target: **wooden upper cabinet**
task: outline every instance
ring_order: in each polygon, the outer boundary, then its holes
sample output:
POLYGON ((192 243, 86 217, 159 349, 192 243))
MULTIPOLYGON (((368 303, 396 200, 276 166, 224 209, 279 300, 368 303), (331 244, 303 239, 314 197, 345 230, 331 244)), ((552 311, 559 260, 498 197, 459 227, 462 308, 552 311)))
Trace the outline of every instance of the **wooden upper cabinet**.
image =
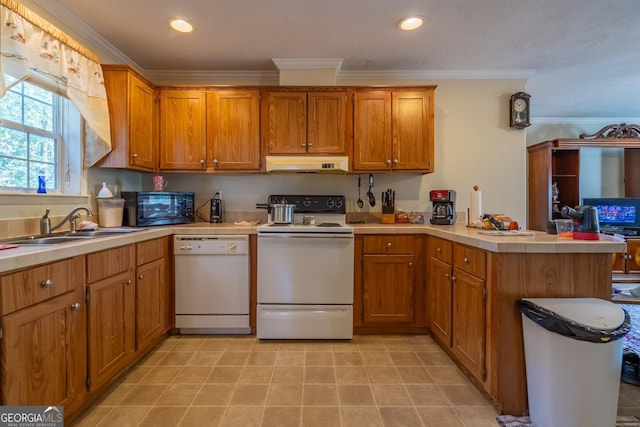
POLYGON ((260 169, 260 93, 256 91, 224 90, 216 90, 207 93, 207 136, 211 165, 215 171, 244 171, 260 169))
POLYGON ((128 168, 141 170, 152 171, 157 168, 158 113, 157 92, 152 85, 128 66, 120 65, 103 65, 103 72, 109 110, 111 129, 112 151, 99 162, 96 166, 114 168, 128 168))
POLYGON ((394 170, 420 170, 432 172, 433 168, 434 147, 433 138, 433 92, 415 92, 393 92, 392 97, 392 120, 393 152, 392 166, 394 170))
POLYGON ((160 168, 170 170, 205 170, 207 161, 206 120, 206 91, 162 90, 160 96, 160 168))
POLYGON ((265 98, 265 126, 264 131, 266 144, 266 154, 346 154, 347 126, 347 97, 346 92, 323 92, 273 91, 267 93, 265 98))
POLYGON ((354 137, 353 170, 386 171, 391 168, 391 153, 392 149, 391 138, 391 91, 371 91, 369 92, 356 92, 354 96, 354 137))
POLYGON ((403 171, 434 172, 433 88, 428 90, 402 91, 358 91, 354 97, 354 132, 353 171, 403 171))

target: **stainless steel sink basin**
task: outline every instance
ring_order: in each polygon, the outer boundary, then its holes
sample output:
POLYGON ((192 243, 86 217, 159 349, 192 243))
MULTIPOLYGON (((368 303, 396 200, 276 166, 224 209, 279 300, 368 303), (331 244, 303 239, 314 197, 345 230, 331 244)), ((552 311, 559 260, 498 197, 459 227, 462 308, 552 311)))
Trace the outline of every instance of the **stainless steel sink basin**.
POLYGON ((143 228, 107 228, 94 231, 80 231, 75 233, 65 232, 52 235, 44 235, 27 237, 4 242, 4 244, 31 245, 54 245, 58 244, 76 242, 98 238, 124 234, 144 230, 143 228))

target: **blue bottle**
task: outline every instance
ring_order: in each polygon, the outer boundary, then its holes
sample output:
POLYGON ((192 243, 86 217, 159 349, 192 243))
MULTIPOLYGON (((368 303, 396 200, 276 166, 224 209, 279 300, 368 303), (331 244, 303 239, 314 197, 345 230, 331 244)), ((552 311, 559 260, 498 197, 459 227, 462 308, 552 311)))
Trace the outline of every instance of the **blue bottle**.
POLYGON ((42 169, 39 173, 38 178, 38 186, 37 193, 46 194, 46 182, 44 172, 42 169))

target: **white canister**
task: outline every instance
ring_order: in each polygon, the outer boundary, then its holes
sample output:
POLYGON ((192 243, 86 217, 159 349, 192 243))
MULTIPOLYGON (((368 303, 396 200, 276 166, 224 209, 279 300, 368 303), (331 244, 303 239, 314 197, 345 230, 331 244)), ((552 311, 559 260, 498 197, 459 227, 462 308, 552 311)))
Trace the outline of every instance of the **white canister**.
POLYGON ((122 226, 125 200, 124 199, 110 198, 97 198, 98 212, 98 222, 100 227, 118 227, 122 226))

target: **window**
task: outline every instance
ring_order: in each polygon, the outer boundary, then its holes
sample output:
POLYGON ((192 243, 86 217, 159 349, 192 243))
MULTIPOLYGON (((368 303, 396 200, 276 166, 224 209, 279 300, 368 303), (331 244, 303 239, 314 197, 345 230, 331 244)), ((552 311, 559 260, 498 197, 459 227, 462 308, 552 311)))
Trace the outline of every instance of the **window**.
POLYGON ((61 124, 62 108, 62 99, 54 93, 27 82, 20 82, 11 88, 0 101, 0 185, 1 189, 29 191, 38 188, 38 176, 44 175, 47 190, 60 191, 60 161, 62 149, 61 124))

